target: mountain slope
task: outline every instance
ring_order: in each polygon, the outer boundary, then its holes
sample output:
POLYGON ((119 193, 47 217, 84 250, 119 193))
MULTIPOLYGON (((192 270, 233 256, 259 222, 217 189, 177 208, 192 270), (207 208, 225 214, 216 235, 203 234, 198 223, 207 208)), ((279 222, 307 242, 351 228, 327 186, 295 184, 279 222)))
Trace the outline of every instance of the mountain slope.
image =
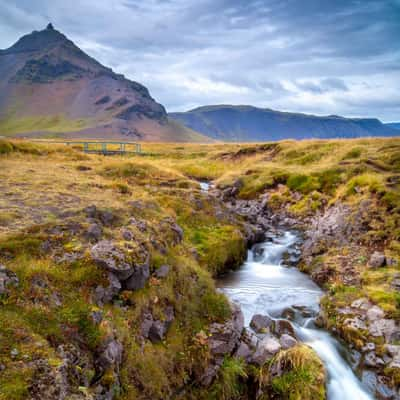
POLYGON ((399 131, 400 127, 400 122, 395 122, 391 123, 386 123, 385 125, 393 129, 398 129, 399 131))
POLYGON ((377 119, 351 119, 338 116, 318 116, 295 113, 281 112, 269 109, 264 109, 248 106, 215 105, 211 106, 200 107, 187 112, 169 114, 170 117, 197 131, 219 140, 232 141, 255 141, 278 140, 289 138, 299 139, 312 138, 361 137, 366 136, 396 136, 399 132, 383 124, 377 119))
POLYGON ((165 109, 151 97, 147 88, 136 82, 131 81, 107 68, 86 54, 65 36, 50 25, 45 30, 33 32, 24 36, 8 49, 0 51, 0 134, 32 136, 46 135, 50 132, 69 137, 103 137, 163 141, 205 141, 204 137, 168 119, 165 109))

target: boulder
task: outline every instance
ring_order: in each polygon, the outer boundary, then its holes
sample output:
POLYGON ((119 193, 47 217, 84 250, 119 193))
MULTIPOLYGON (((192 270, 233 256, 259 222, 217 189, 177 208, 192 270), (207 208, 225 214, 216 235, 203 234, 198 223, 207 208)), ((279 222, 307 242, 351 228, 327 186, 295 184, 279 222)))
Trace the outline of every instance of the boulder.
POLYGON ((368 320, 370 321, 374 321, 380 319, 382 319, 384 316, 384 311, 379 307, 375 305, 369 309, 366 314, 368 320))
POLYGON ((282 335, 279 340, 282 348, 284 350, 286 350, 290 348, 295 346, 298 343, 296 339, 293 337, 285 333, 285 334, 282 335))
POLYGON ((133 271, 129 278, 125 281, 124 281, 122 285, 125 290, 137 290, 143 288, 146 284, 150 276, 150 260, 148 255, 146 260, 143 264, 139 264, 134 266, 133 271))
POLYGON ((94 223, 90 225, 85 235, 89 240, 96 241, 96 242, 100 240, 103 232, 101 227, 99 224, 95 223, 94 223))
POLYGON ((375 251, 371 256, 369 262, 369 266, 372 268, 379 268, 385 265, 386 264, 386 260, 385 255, 381 252, 375 251))
POLYGON ((281 348, 281 345, 277 339, 272 336, 268 335, 259 342, 257 348, 255 352, 251 358, 251 363, 261 366, 267 361, 271 359, 281 348))
POLYGON ((278 336, 280 336, 284 334, 288 334, 292 336, 292 337, 296 337, 296 335, 292 323, 287 320, 282 319, 280 320, 276 320, 274 325, 273 332, 274 333, 278 336))
POLYGON ((113 242, 107 240, 103 240, 94 245, 91 249, 91 256, 95 263, 101 267, 106 269, 114 274, 121 282, 127 279, 133 274, 134 270, 133 266, 127 262, 125 255, 121 250, 116 247, 113 242))
POLYGON ((210 336, 208 339, 208 346, 213 356, 217 356, 231 354, 238 344, 244 328, 244 316, 239 306, 231 303, 232 315, 231 319, 224 323, 214 323, 210 325, 210 336))
POLYGON ((19 280, 16 274, 10 270, 8 270, 5 266, 0 264, 0 295, 7 294, 8 292, 8 288, 12 286, 16 286, 19 284, 19 280))
POLYGON ((242 341, 241 341, 238 346, 234 354, 234 357, 239 358, 241 358, 246 361, 246 362, 250 360, 253 352, 248 344, 242 341))
POLYGON ((171 324, 174 319, 174 310, 172 306, 167 306, 164 312, 165 318, 162 320, 154 320, 154 319, 151 313, 145 313, 141 327, 141 333, 143 337, 148 338, 151 342, 155 343, 159 342, 163 340, 171 324))
POLYGON ((165 323, 159 320, 155 321, 151 324, 148 334, 148 337, 151 342, 156 343, 161 341, 164 339, 167 329, 165 323))
POLYGON ((257 333, 264 333, 271 330, 274 324, 274 323, 273 319, 266 315, 256 314, 252 317, 250 324, 250 327, 257 333))
POLYGON ((96 363, 101 371, 105 371, 112 366, 116 366, 117 368, 121 364, 122 360, 123 347, 121 343, 115 339, 112 339, 105 344, 100 351, 100 355, 99 356, 96 363))

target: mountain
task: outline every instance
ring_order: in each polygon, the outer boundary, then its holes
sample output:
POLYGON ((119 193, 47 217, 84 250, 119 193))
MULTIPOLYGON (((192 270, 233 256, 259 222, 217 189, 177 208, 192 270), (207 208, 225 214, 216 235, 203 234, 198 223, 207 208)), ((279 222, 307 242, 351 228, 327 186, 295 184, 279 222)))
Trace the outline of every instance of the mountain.
POLYGON ((204 141, 208 139, 174 121, 170 121, 164 108, 151 97, 147 88, 139 83, 132 81, 104 66, 78 48, 75 44, 49 24, 46 29, 23 36, 12 46, 5 50, 0 50, 0 135, 37 136, 95 137, 155 141, 204 141))
POLYGON ((201 107, 185 112, 170 113, 169 116, 190 128, 217 140, 245 142, 250 141, 260 141, 279 140, 289 138, 299 139, 312 138, 345 138, 371 136, 396 136, 400 133, 391 127, 386 126, 377 119, 351 119, 333 115, 329 116, 318 116, 296 113, 282 112, 269 109, 263 109, 249 106, 214 105, 201 107))
POLYGON ((391 123, 386 123, 385 125, 393 129, 398 129, 399 131, 400 127, 400 122, 395 122, 391 123))

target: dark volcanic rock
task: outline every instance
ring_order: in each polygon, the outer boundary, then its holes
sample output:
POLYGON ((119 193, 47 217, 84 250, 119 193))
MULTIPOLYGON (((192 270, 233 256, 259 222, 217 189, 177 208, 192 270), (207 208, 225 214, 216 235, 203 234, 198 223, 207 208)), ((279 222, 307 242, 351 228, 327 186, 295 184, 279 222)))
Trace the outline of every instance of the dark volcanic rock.
POLYGON ((129 263, 127 261, 124 253, 119 249, 111 241, 103 240, 98 243, 92 247, 91 252, 92 259, 101 267, 106 269, 113 273, 121 281, 128 279, 134 272, 134 267, 129 263))
POLYGON ((138 265, 135 266, 131 275, 127 280, 123 282, 123 288, 127 290, 137 290, 143 288, 148 280, 150 276, 149 262, 147 260, 145 263, 138 265))

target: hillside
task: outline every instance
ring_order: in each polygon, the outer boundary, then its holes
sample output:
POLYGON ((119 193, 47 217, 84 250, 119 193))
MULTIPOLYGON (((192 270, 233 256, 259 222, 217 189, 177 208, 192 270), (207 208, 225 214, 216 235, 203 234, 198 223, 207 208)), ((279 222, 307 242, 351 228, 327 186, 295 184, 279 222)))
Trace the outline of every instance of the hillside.
POLYGON ((248 106, 217 105, 201 107, 185 112, 169 113, 170 117, 184 124, 188 127, 218 140, 244 142, 254 141, 259 142, 273 140, 280 140, 288 138, 298 139, 313 138, 350 138, 376 136, 394 136, 400 134, 395 130, 384 125, 377 119, 353 119, 336 116, 318 116, 295 113, 282 112, 269 109, 264 109, 248 106))
POLYGON ((173 141, 205 141, 204 137, 168 119, 165 109, 151 97, 146 87, 114 72, 86 54, 65 36, 49 24, 46 29, 23 36, 13 46, 0 52, 0 135, 88 137, 102 137, 132 140, 173 141))

